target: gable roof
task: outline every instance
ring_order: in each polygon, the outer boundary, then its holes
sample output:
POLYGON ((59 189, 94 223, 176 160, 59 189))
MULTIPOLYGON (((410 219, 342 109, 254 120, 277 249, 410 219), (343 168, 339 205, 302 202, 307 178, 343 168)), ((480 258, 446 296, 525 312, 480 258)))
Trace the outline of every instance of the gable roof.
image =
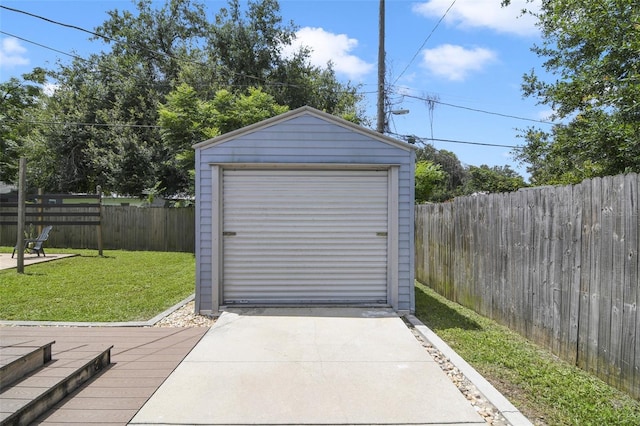
POLYGON ((303 116, 311 116, 361 134, 384 143, 409 151, 417 149, 414 145, 389 137, 338 117, 308 106, 304 106, 236 130, 227 133, 201 142, 193 145, 193 149, 201 149, 211 147, 242 136, 303 116))

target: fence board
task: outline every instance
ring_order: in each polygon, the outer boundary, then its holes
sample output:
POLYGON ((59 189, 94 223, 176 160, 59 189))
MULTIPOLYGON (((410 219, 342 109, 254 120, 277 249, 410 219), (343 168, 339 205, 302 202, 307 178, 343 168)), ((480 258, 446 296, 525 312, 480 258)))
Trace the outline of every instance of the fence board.
POLYGON ((574 186, 534 188, 511 193, 457 198, 450 204, 418 206, 416 212, 417 234, 416 247, 418 251, 433 250, 437 253, 416 252, 416 259, 431 259, 419 266, 416 275, 419 280, 428 277, 427 284, 452 299, 508 326, 567 360, 640 398, 640 316, 637 307, 640 302, 639 279, 639 174, 591 179, 574 186))
POLYGON ((625 181, 623 185, 623 190, 621 211, 623 212, 622 225, 623 232, 622 267, 624 274, 622 278, 622 321, 620 341, 620 387, 632 387, 636 374, 634 367, 636 354, 635 340, 636 336, 636 326, 635 319, 637 314, 636 307, 638 280, 638 190, 637 182, 625 175, 625 181))
POLYGON ((579 326, 580 318, 581 288, 580 284, 581 276, 581 271, 583 263, 581 245, 582 247, 582 211, 583 185, 575 185, 570 189, 571 197, 571 202, 569 207, 568 216, 572 222, 569 236, 568 249, 571 253, 566 260, 567 262, 568 277, 570 289, 569 292, 569 313, 567 342, 565 359, 575 365, 578 361, 579 326))
POLYGON ((588 344, 586 356, 588 360, 589 370, 598 375, 598 337, 600 313, 599 306, 600 289, 601 285, 600 274, 600 255, 601 239, 602 191, 602 179, 591 179, 592 190, 591 207, 592 233, 590 242, 591 260, 590 264, 589 291, 590 298, 589 302, 588 337, 588 344))
POLYGON ((600 314, 598 328, 598 341, 597 345, 598 353, 598 371, 600 375, 606 377, 606 381, 610 384, 611 378, 609 374, 609 363, 607 359, 607 354, 612 355, 610 337, 611 333, 612 297, 612 283, 609 279, 613 265, 613 227, 614 223, 612 215, 612 184, 610 176, 603 178, 602 193, 601 241, 599 254, 600 262, 599 274, 598 279, 600 288, 599 297, 599 310, 600 314))
POLYGON ((611 281, 611 321, 610 342, 610 353, 608 357, 609 376, 614 386, 619 387, 621 378, 622 342, 624 284, 624 251, 625 247, 623 199, 624 179, 624 175, 612 177, 611 208, 612 230, 612 265, 610 283, 611 281))
MULTIPOLYGON (((195 252, 195 209, 191 207, 183 208, 143 208, 132 206, 102 206, 102 229, 104 249, 119 249, 137 251, 144 250, 159 251, 195 252)), ((77 225, 70 226, 54 226, 47 245, 51 247, 80 248, 97 249, 97 238, 95 226, 77 225)), ((0 245, 11 246, 15 244, 17 228, 15 225, 0 225, 0 245)), ((73 207, 68 211, 76 213, 83 212, 84 207, 73 207)))
POLYGON ((550 312, 550 324, 552 328, 551 339, 551 344, 552 352, 558 355, 562 355, 562 346, 561 342, 564 325, 563 316, 563 307, 566 298, 564 289, 562 285, 562 266, 564 242, 563 239, 563 224, 566 219, 564 214, 562 194, 555 190, 550 192, 550 220, 551 226, 549 239, 550 257, 550 274, 549 287, 552 303, 552 308, 550 312))
POLYGON ((526 246, 524 261, 521 263, 523 271, 522 293, 524 308, 520 311, 522 314, 522 321, 524 322, 525 336, 533 340, 534 331, 533 326, 534 323, 533 280, 535 265, 534 261, 535 247, 534 213, 535 201, 535 191, 521 191, 515 194, 524 195, 526 203, 522 227, 524 231, 524 239, 526 246))
POLYGON ((628 385, 633 389, 640 389, 640 324, 637 320, 640 316, 640 312, 637 308, 640 304, 640 291, 637 286, 640 280, 640 182, 628 176, 626 188, 629 196, 625 197, 626 204, 625 211, 630 212, 626 217, 625 224, 627 238, 626 243, 625 286, 628 290, 627 309, 628 323, 636 325, 634 334, 631 324, 626 331, 629 336, 627 342, 623 341, 623 352, 626 344, 628 348, 628 353, 630 365, 622 373, 624 379, 620 386, 626 389, 628 385), (635 292, 635 301, 633 297, 635 292))
POLYGON ((576 365, 584 370, 593 372, 589 357, 590 317, 591 288, 590 287, 592 272, 591 273, 593 251, 592 250, 593 219, 592 210, 592 189, 591 180, 583 182, 579 185, 582 191, 581 216, 582 226, 580 240, 581 245, 580 250, 580 291, 578 325, 577 361, 576 365))

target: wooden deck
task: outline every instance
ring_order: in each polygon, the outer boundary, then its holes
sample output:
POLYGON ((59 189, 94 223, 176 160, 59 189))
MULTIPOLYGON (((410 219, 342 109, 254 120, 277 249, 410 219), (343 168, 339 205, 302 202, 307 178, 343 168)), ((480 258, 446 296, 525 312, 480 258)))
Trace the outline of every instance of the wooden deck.
POLYGON ((111 366, 36 421, 34 424, 49 425, 126 425, 148 399, 184 358, 207 331, 207 327, 179 328, 96 327, 0 327, 0 339, 29 338, 55 340, 55 351, 60 352, 75 348, 81 345, 102 344, 114 345, 111 351, 111 366))

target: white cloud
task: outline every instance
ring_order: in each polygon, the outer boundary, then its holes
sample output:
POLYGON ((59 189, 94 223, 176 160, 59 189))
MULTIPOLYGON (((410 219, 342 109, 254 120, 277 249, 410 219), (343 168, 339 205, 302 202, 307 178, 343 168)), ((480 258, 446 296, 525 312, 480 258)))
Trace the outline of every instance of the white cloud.
POLYGON ((472 49, 465 49, 464 47, 450 44, 445 44, 432 49, 427 49, 422 51, 422 66, 426 68, 434 74, 448 79, 454 81, 462 81, 472 72, 481 71, 490 63, 496 60, 496 54, 492 50, 477 47, 472 49))
MULTIPOLYGON (((539 10, 540 0, 529 3, 525 0, 512 0, 511 5, 507 7, 502 7, 499 0, 458 0, 449 11, 443 22, 463 28, 488 28, 503 33, 510 33, 524 36, 537 35, 539 30, 535 27, 536 19, 529 14, 521 15, 521 11, 526 8, 535 11, 539 10)), ((430 0, 426 2, 415 4, 412 11, 426 17, 440 19, 451 5, 451 0, 430 0)))
POLYGON ((359 78, 369 73, 374 69, 374 65, 366 62, 351 53, 358 45, 358 39, 349 38, 346 34, 335 34, 328 32, 321 28, 305 27, 296 32, 296 38, 291 46, 287 46, 284 50, 284 55, 287 56, 292 54, 302 46, 306 46, 311 50, 310 57, 311 64, 322 67, 326 66, 327 62, 332 61, 335 72, 343 74, 352 79, 359 78))
POLYGON ((29 64, 29 59, 25 56, 27 49, 20 45, 19 40, 10 36, 9 38, 3 38, 0 43, 0 67, 7 68, 11 68, 17 66, 29 64))

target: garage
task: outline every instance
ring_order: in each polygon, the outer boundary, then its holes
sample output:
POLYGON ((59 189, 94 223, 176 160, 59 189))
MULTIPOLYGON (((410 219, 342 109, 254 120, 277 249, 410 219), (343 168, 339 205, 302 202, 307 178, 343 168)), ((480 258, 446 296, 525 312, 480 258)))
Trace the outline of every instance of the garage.
POLYGON ((398 310, 413 311, 413 147, 312 108, 305 107, 196 145, 196 309, 202 313, 213 313, 232 306, 358 305, 391 306, 398 310))

